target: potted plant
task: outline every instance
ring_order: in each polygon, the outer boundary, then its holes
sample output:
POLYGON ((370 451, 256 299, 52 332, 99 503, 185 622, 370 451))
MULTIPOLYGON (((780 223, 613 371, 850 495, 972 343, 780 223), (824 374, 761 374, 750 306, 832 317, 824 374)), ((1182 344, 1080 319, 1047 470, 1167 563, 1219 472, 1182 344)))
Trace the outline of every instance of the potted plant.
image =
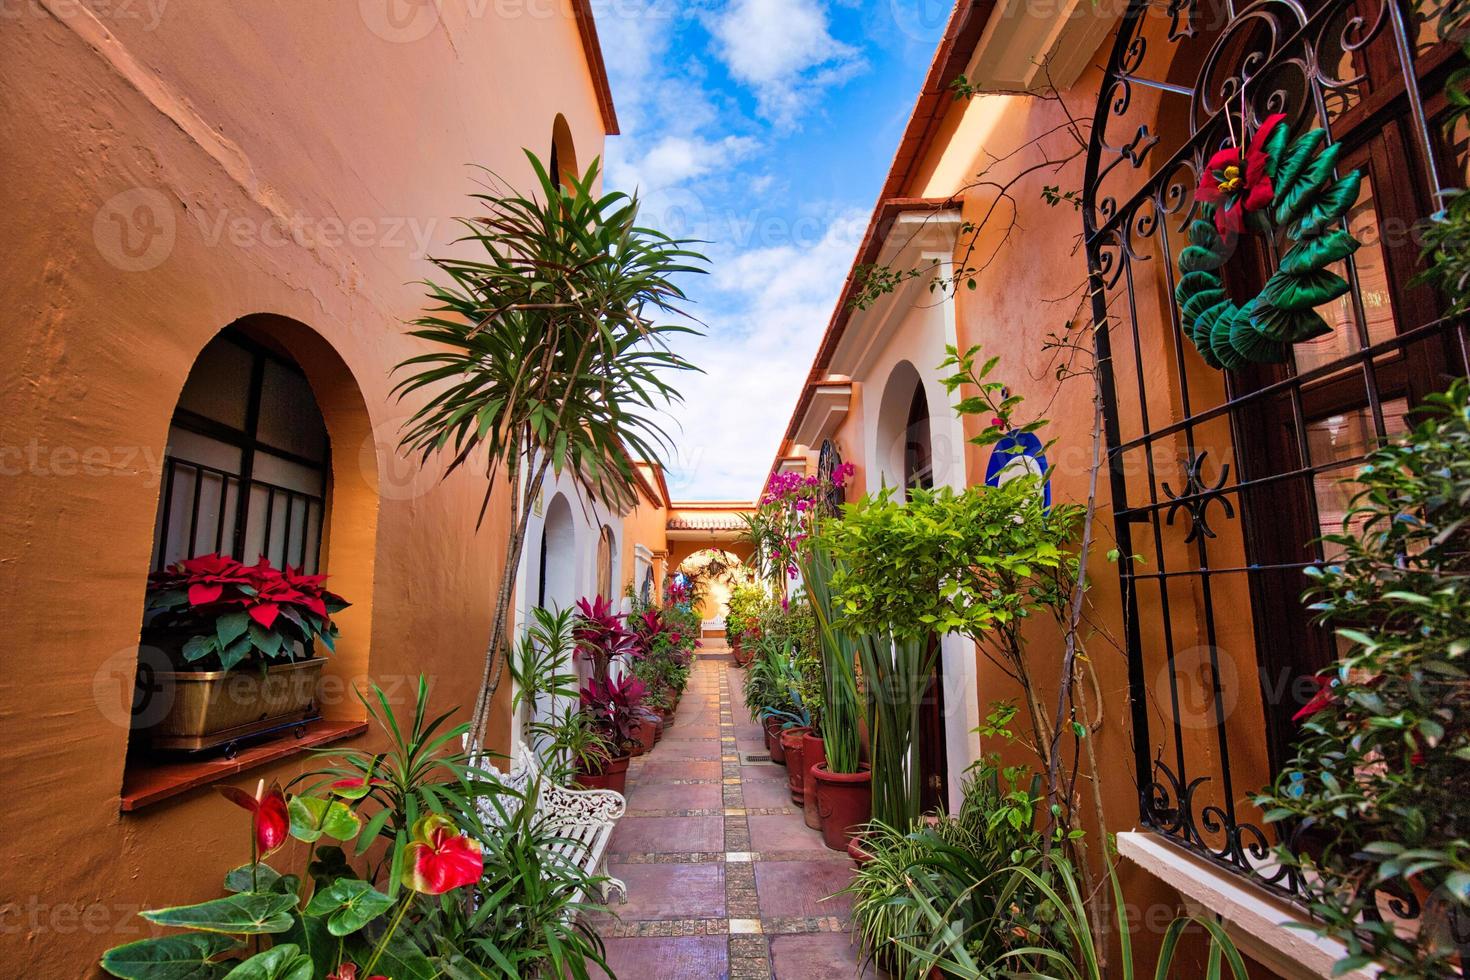
MULTIPOLYGON (((144 726, 155 749, 198 751, 314 717, 316 688, 326 659, 321 653, 333 651, 338 630, 331 616, 349 605, 324 587, 325 575, 305 575, 289 566, 279 571, 264 557, 249 567, 229 556, 210 554, 184 560, 150 576, 147 605, 150 616, 143 639, 169 657, 170 669, 159 670, 148 664, 141 664, 139 690, 161 698, 166 709, 158 720, 144 726)), ((149 696, 134 706, 139 717, 154 704, 149 696)))
POLYGON ((593 757, 588 771, 578 775, 578 781, 585 786, 612 789, 620 793, 625 792, 626 772, 632 748, 637 742, 637 731, 642 719, 640 710, 646 691, 642 682, 631 674, 603 682, 592 680, 581 691, 581 708, 607 743, 600 759, 593 757))
POLYGON ((816 780, 813 770, 815 766, 826 764, 825 741, 815 730, 809 730, 802 735, 802 801, 804 822, 811 829, 820 830, 821 826, 816 789, 816 780))
POLYGON ((809 726, 793 726, 782 729, 779 738, 786 759, 788 790, 794 805, 803 806, 806 765, 803 750, 803 738, 811 730, 809 726))

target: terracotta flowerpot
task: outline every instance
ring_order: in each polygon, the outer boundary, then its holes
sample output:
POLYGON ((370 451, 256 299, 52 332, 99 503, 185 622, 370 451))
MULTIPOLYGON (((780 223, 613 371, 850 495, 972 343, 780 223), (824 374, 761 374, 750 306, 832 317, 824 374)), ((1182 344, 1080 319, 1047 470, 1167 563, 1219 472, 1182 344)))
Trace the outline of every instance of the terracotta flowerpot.
POLYGON ((630 759, 629 755, 622 755, 609 760, 599 773, 593 774, 579 772, 575 780, 586 789, 608 789, 625 794, 626 774, 630 759))
POLYGON ((785 766, 787 763, 785 747, 782 741, 782 731, 778 722, 775 730, 771 732, 769 739, 770 753, 772 761, 779 765, 785 766))
POLYGON ((631 752, 631 756, 639 756, 651 749, 656 742, 659 720, 656 715, 649 715, 642 717, 634 730, 636 742, 631 752))
POLYGON ((860 866, 874 860, 875 856, 864 847, 864 838, 860 835, 854 835, 848 843, 846 850, 850 857, 860 866))
POLYGON ((768 717, 763 720, 762 724, 767 750, 774 755, 775 750, 773 744, 777 739, 780 728, 780 724, 778 720, 772 717, 768 717))
POLYGON ((802 738, 803 804, 805 824, 811 829, 820 830, 821 822, 817 802, 816 781, 811 769, 820 764, 825 764, 826 760, 824 740, 808 731, 802 738))
POLYGON ((822 823, 822 833, 825 845, 831 849, 843 851, 853 837, 871 817, 871 772, 866 766, 856 773, 849 774, 831 773, 824 763, 812 768, 817 784, 818 807, 822 823))
POLYGON ((810 731, 809 726, 786 728, 780 735, 781 744, 786 758, 788 790, 792 800, 798 806, 803 805, 804 781, 804 768, 803 736, 810 731))

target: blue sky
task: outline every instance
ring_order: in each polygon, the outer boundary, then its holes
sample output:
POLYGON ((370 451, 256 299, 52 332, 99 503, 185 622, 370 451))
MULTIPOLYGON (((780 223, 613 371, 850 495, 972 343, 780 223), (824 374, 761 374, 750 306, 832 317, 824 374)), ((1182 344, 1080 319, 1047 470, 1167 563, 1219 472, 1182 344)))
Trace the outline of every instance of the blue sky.
POLYGON ((707 373, 679 378, 685 398, 670 427, 678 448, 667 473, 674 499, 751 499, 758 493, 860 238, 951 7, 949 0, 605 0, 594 7, 623 135, 608 140, 606 185, 641 192, 647 222, 672 234, 706 239, 713 273, 688 281, 692 313, 706 324, 707 337, 685 341, 678 349, 707 373))

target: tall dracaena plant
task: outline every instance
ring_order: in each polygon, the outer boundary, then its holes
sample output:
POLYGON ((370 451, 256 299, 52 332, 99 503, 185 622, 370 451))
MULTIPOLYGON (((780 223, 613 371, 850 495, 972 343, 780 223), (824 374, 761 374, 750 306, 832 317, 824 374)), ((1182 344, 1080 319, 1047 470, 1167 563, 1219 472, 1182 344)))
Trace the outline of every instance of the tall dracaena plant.
POLYGON ((809 538, 809 545, 798 553, 797 562, 816 623, 821 652, 824 686, 823 736, 828 770, 835 773, 856 773, 860 763, 859 717, 864 705, 858 688, 856 669, 860 641, 836 625, 837 616, 830 585, 835 571, 833 560, 819 533, 809 538))
POLYGON ((466 233, 458 242, 480 246, 481 256, 431 259, 442 280, 425 282, 432 305, 410 333, 436 347, 399 365, 405 375, 394 388, 399 397, 424 392, 429 398, 407 421, 401 445, 424 460, 447 453, 446 475, 466 464, 482 465, 487 484, 480 512, 481 522, 498 488, 508 491, 509 534, 471 730, 477 748, 484 736, 491 702, 503 672, 516 571, 534 500, 546 472, 573 471, 599 498, 614 503, 633 499, 636 478, 633 459, 657 460, 671 443, 655 416, 660 407, 680 400, 665 375, 694 367, 668 347, 673 335, 698 331, 655 319, 679 315, 684 293, 673 281, 678 274, 704 272, 705 257, 678 240, 638 224, 638 199, 619 192, 596 196, 597 161, 579 178, 554 180, 533 153, 526 151, 539 188, 529 197, 504 188, 471 196, 485 205, 486 214, 461 221, 466 233))

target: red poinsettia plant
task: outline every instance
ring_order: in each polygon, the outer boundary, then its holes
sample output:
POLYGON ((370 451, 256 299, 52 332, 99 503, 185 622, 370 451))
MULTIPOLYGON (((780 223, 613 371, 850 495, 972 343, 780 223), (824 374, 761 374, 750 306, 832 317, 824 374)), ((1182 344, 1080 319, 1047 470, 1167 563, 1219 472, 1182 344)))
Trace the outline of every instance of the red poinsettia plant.
POLYGON ((183 660, 197 669, 231 669, 247 659, 295 659, 315 653, 317 640, 328 651, 333 650, 339 629, 331 616, 349 604, 325 588, 326 575, 307 575, 289 566, 278 570, 264 556, 251 566, 226 555, 209 554, 180 561, 150 576, 147 608, 156 613, 149 626, 185 630, 195 633, 182 647, 183 660))

